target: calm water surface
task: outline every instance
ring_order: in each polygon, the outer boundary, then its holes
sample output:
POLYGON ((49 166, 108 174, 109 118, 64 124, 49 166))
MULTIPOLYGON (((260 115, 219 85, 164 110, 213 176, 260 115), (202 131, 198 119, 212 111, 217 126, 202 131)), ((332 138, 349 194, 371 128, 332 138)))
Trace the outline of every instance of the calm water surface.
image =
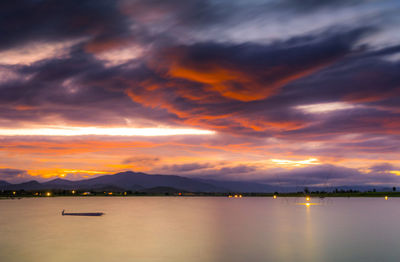
POLYGON ((358 198, 312 199, 312 201, 321 204, 307 207, 296 203, 305 201, 299 198, 279 198, 275 200, 271 198, 244 198, 238 199, 203 197, 113 197, 63 198, 59 197, 15 200, 0 200, 0 261, 14 262, 63 261, 152 261, 208 261, 229 262, 285 261, 375 261, 400 261, 400 199, 358 198), (100 217, 77 217, 61 216, 62 208, 72 212, 87 211, 104 211, 107 215, 100 217))

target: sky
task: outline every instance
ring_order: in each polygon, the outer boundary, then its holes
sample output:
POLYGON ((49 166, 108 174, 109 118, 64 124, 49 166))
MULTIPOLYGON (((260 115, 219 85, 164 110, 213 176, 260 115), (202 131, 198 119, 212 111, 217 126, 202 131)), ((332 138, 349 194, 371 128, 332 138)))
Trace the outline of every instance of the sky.
POLYGON ((255 181, 283 186, 400 185, 400 15, 400 1, 341 0, 105 0, 5 0, 0 3, 0 179, 14 183, 35 179, 39 181, 60 178, 75 180, 130 170, 152 174, 170 174, 211 179, 255 181))

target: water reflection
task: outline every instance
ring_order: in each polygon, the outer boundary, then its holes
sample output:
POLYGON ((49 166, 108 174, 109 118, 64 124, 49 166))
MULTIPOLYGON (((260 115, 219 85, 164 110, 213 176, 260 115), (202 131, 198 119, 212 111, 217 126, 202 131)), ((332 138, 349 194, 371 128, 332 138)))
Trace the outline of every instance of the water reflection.
POLYGON ((400 229, 397 225, 397 218, 400 214, 400 199, 393 198, 387 202, 383 198, 367 199, 368 198, 319 200, 313 198, 309 201, 304 202, 304 198, 241 198, 151 197, 126 197, 100 198, 57 198, 23 199, 18 201, 0 200, 0 247, 1 261, 14 262, 27 261, 34 262, 46 260, 51 261, 115 261, 119 260, 132 261, 212 261, 224 262, 263 261, 394 261, 400 256, 397 239, 400 229), (107 213, 102 217, 64 217, 59 214, 62 209, 78 212, 97 210, 107 213))
POLYGON ((315 239, 313 233, 313 228, 311 210, 311 205, 317 205, 316 203, 312 203, 306 202, 308 203, 304 203, 306 208, 305 210, 306 212, 305 234, 305 246, 306 250, 305 253, 307 256, 307 260, 311 261, 315 261, 314 257, 317 257, 317 252, 318 250, 314 247, 316 246, 315 239))

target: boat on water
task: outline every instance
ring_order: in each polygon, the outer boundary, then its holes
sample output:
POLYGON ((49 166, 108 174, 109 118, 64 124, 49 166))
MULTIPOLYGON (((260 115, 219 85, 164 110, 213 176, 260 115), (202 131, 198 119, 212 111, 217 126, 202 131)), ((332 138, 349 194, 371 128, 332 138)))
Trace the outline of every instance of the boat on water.
POLYGON ((102 212, 96 212, 80 213, 68 213, 64 211, 66 210, 63 210, 61 214, 63 215, 61 216, 67 216, 65 215, 70 216, 101 216, 105 214, 102 212))

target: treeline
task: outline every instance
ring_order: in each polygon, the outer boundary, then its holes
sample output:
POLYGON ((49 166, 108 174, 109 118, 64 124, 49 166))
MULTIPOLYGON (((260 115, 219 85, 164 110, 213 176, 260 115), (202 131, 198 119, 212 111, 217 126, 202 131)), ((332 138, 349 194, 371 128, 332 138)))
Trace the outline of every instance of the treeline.
POLYGON ((75 196, 89 197, 92 196, 103 196, 110 197, 117 196, 121 197, 126 196, 201 196, 235 197, 244 197, 306 197, 306 196, 313 197, 379 197, 383 196, 394 197, 400 197, 400 193, 395 190, 383 192, 377 192, 376 190, 362 191, 350 189, 349 190, 337 189, 330 192, 320 191, 306 191, 286 193, 277 192, 271 193, 264 193, 228 192, 219 193, 215 192, 164 192, 128 191, 96 191, 74 190, 37 190, 33 191, 19 190, 15 191, 7 190, 0 191, 0 197, 5 198, 40 197, 75 196))

